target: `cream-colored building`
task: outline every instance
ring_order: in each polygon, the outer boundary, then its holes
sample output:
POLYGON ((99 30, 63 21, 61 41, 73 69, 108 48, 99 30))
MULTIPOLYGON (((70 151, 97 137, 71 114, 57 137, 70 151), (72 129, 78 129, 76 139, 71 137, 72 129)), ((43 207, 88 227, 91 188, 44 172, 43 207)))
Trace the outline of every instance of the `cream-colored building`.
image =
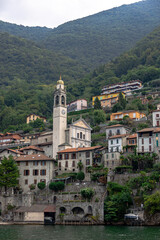
POLYGON ((85 147, 90 147, 91 145, 91 127, 86 123, 84 119, 80 119, 68 126, 67 125, 67 115, 66 94, 66 90, 64 84, 64 83, 61 78, 57 83, 56 89, 54 93, 54 97, 53 116, 53 157, 55 160, 57 156, 57 152, 66 149, 70 148, 85 147))
POLYGON ((29 124, 29 123, 38 119, 40 119, 44 121, 42 122, 46 122, 46 118, 45 117, 34 114, 31 114, 27 116, 26 123, 29 124))
POLYGON ((20 175, 19 179, 19 183, 21 186, 24 192, 26 192, 30 190, 30 185, 33 184, 37 187, 37 183, 42 182, 48 183, 54 176, 55 166, 55 161, 51 158, 48 157, 43 154, 32 154, 30 155, 22 155, 19 157, 15 158, 16 163, 17 162, 19 170, 20 175))

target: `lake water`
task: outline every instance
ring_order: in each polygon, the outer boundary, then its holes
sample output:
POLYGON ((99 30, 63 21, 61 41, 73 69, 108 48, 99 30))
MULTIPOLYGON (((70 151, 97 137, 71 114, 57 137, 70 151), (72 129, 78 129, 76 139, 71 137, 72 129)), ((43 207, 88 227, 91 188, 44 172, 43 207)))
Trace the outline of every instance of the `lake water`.
POLYGON ((160 240, 160 227, 139 227, 107 226, 55 226, 33 225, 5 225, 0 225, 0 240, 156 240, 160 240))

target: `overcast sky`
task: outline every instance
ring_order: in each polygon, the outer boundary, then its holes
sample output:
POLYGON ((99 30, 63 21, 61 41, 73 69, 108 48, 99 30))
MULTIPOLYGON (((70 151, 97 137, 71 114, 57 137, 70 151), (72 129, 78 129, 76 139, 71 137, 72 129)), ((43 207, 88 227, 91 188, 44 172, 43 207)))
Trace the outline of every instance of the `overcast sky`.
POLYGON ((27 26, 46 26, 51 28, 56 27, 61 24, 69 21, 87 16, 105 10, 118 6, 125 4, 130 4, 141 0, 0 0, 0 20, 12 23, 21 24, 27 26))

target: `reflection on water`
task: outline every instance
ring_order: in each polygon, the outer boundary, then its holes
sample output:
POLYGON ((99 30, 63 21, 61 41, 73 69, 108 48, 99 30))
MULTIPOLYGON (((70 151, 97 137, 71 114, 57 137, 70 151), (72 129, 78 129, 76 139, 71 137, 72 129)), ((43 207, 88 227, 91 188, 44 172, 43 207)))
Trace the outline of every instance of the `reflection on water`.
POLYGON ((8 226, 0 225, 0 240, 135 240, 160 240, 160 227, 138 227, 106 226, 56 226, 30 225, 18 226, 14 225, 8 226))

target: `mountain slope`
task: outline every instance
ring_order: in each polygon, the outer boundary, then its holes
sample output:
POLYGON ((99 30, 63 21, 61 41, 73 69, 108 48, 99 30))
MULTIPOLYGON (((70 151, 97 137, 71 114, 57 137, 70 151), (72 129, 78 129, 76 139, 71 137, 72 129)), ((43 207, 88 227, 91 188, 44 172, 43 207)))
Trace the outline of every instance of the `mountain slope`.
POLYGON ((58 27, 53 29, 37 27, 25 27, 7 23, 0 21, 0 32, 8 32, 8 33, 35 41, 42 46, 53 51, 69 57, 78 62, 85 70, 85 71, 93 69, 98 66, 107 62, 118 56, 124 52, 132 48, 136 43, 138 41, 159 26, 160 22, 160 0, 144 0, 136 3, 115 8, 105 11, 80 19, 63 24, 58 27))
POLYGON ((105 85, 114 83, 118 82, 134 80, 138 79, 145 83, 155 79, 160 79, 160 26, 151 33, 146 37, 136 44, 136 46, 131 50, 125 53, 113 60, 109 63, 98 68, 93 71, 93 73, 81 80, 80 87, 83 88, 83 93, 80 93, 84 96, 90 96, 100 94, 101 88, 105 85))
POLYGON ((92 69, 101 64, 105 63, 129 49, 134 46, 136 42, 142 38, 155 29, 160 23, 160 0, 148 0, 128 5, 124 5, 120 7, 105 11, 99 13, 91 16, 74 21, 66 23, 52 30, 52 34, 43 42, 46 48, 48 48, 57 52, 61 52, 65 55, 77 60, 81 63, 85 63, 88 67, 92 69))

